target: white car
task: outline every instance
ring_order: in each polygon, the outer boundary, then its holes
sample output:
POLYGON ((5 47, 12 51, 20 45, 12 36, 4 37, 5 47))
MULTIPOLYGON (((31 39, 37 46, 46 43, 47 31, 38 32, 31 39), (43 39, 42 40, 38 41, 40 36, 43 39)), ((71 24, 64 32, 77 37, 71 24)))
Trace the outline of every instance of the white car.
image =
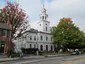
POLYGON ((78 51, 74 51, 70 54, 75 55, 79 55, 81 53, 78 51))

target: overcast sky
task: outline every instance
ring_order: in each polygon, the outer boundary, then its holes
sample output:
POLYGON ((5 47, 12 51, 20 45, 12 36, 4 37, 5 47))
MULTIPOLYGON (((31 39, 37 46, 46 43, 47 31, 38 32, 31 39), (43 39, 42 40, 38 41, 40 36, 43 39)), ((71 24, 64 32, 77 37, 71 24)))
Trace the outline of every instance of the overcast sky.
MULTIPOLYGON (((40 15, 43 4, 44 4, 46 9, 47 9, 48 19, 50 21, 50 25, 53 26, 53 25, 57 25, 59 21, 59 19, 65 17, 72 18, 73 22, 74 24, 75 22, 75 26, 76 25, 82 30, 85 32, 85 0, 16 0, 20 5, 20 7, 24 9, 29 17, 29 21, 31 25, 32 28, 36 28, 36 25, 37 23, 40 19, 39 15, 40 15)), ((4 0, 0 0, 0 8, 4 6, 5 4, 4 5, 4 0)), ((12 1, 16 1, 14 0, 9 0, 12 1)))

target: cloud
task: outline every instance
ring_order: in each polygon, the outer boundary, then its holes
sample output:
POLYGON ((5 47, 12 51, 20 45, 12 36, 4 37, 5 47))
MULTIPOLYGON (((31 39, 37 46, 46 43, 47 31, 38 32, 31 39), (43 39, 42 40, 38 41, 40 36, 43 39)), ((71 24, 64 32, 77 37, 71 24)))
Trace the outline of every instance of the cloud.
MULTIPOLYGON (((50 24, 51 26, 59 24, 58 23, 60 18, 61 19, 63 17, 68 17, 72 18, 73 22, 73 24, 74 22, 76 26, 77 25, 81 30, 85 31, 84 25, 85 27, 85 21, 84 23, 85 19, 85 6, 84 8, 85 4, 85 0, 44 0, 45 2, 44 1, 45 5, 46 10, 47 8, 48 19, 50 22, 50 24)), ((26 12, 29 17, 29 21, 33 28, 33 25, 35 29, 37 22, 36 20, 40 21, 38 20, 40 20, 39 14, 40 15, 42 7, 42 1, 40 0, 17 0, 15 1, 19 2, 21 8, 23 8, 26 12)), ((1 4, 0 6, 1 8, 1 4)))
MULTIPOLYGON (((47 10, 47 14, 49 15, 48 18, 49 22, 50 20, 50 25, 53 26, 58 24, 60 18, 67 17, 68 17, 72 18, 73 22, 73 24, 74 22, 76 26, 77 25, 81 30, 85 31, 84 27, 82 26, 85 26, 84 19, 85 21, 85 6, 84 8, 85 4, 85 0, 49 0, 51 1, 47 0, 48 1, 45 0, 45 7, 47 10)), ((31 22, 32 29, 34 25, 34 29, 36 27, 37 23, 38 22, 34 20, 37 20, 39 21, 40 20, 39 17, 40 12, 41 14, 42 5, 40 0, 30 0, 32 1, 28 0, 28 3, 27 1, 25 2, 24 0, 24 2, 20 0, 24 6, 27 6, 25 7, 24 7, 29 14, 31 22)))
POLYGON ((50 2, 46 2, 46 7, 49 14, 49 18, 51 21, 51 22, 53 25, 58 24, 60 18, 64 17, 68 17, 72 18, 74 24, 75 22, 75 26, 76 24, 79 28, 80 27, 81 30, 85 31, 84 27, 82 26, 85 26, 85 22, 84 24, 85 18, 85 6, 84 8, 85 4, 85 0, 55 0, 51 2, 49 3, 50 2), (53 20, 53 21, 52 22, 52 20, 53 20))
POLYGON ((37 17, 40 11, 41 6, 39 5, 41 5, 41 1, 39 0, 23 0, 25 1, 21 0, 18 0, 19 3, 21 8, 24 8, 22 9, 26 10, 27 15, 29 15, 30 19, 35 20, 37 20, 34 18, 36 17, 36 13, 37 13, 37 17), (35 17, 34 17, 34 16, 35 16, 35 17))
POLYGON ((4 7, 6 3, 4 1, 0 1, 0 9, 4 7))
POLYGON ((38 29, 38 25, 37 22, 39 21, 32 21, 34 22, 30 22, 30 24, 31 28, 38 29))

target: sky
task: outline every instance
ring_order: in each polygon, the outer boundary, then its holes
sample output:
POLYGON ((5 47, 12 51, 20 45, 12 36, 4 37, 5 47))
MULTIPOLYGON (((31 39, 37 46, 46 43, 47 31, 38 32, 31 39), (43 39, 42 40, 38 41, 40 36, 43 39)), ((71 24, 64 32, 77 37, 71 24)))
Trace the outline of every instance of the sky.
MULTIPOLYGON (((41 14, 41 10, 43 6, 43 3, 47 11, 48 17, 49 22, 50 20, 50 26, 54 26, 58 24, 59 20, 64 17, 71 18, 72 18, 73 22, 73 24, 74 22, 76 26, 80 28, 80 30, 84 31, 85 33, 85 0, 8 0, 11 1, 17 1, 20 5, 21 8, 23 8, 29 17, 29 19, 28 19, 31 26, 33 28, 37 29, 37 25, 36 27, 38 21, 40 21, 40 19, 39 15, 41 14)), ((4 5, 5 7, 5 2, 4 1, 6 0, 0 0, 0 7, 1 9, 4 5)))

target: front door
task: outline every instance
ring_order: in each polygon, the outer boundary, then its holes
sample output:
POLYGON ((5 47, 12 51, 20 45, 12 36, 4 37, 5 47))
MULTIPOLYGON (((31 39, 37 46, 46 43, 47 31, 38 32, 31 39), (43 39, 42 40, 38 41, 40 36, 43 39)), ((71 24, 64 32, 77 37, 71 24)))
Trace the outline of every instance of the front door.
POLYGON ((3 41, 0 41, 0 53, 4 53, 4 45, 5 45, 3 41))

